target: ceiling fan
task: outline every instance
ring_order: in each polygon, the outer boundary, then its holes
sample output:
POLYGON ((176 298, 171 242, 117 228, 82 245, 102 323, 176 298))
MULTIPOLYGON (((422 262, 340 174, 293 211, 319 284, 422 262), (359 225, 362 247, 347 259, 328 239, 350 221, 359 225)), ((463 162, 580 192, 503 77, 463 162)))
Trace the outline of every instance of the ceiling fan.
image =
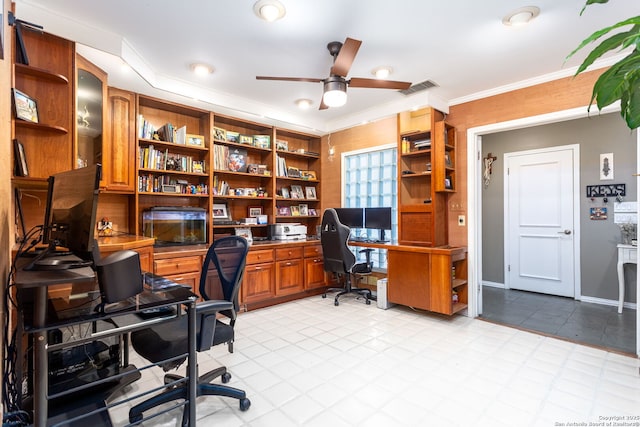
POLYGON ((345 104, 347 97, 346 92, 347 86, 358 88, 373 88, 407 90, 412 84, 409 82, 405 82, 353 77, 349 79, 346 78, 362 42, 363 41, 347 38, 344 43, 336 41, 331 42, 327 45, 330 55, 334 58, 334 62, 330 72, 330 76, 324 79, 314 78, 278 77, 260 76, 256 76, 257 80, 301 81, 302 82, 323 83, 323 97, 319 109, 322 110, 331 107, 337 107, 345 104))

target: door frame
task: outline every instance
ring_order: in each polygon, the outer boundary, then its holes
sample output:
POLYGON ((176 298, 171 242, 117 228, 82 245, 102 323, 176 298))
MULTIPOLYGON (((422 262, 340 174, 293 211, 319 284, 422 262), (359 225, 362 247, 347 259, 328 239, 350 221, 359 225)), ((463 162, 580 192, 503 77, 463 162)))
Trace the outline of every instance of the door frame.
MULTIPOLYGON (((467 315, 475 318, 482 313, 482 248, 481 244, 482 232, 482 166, 481 162, 482 142, 482 136, 493 133, 589 117, 586 105, 578 108, 485 125, 467 129, 467 204, 468 232, 467 236, 468 248, 468 269, 469 297, 467 315)), ((640 310, 637 310, 636 319, 636 354, 640 357, 640 310)), ((620 104, 616 103, 601 110, 600 114, 620 112, 620 104)), ((638 148, 636 162, 640 171, 640 150, 638 148)), ((640 282, 636 279, 637 295, 640 295, 640 282)), ((640 148, 640 129, 637 133, 637 146, 640 148)), ((635 198, 640 202, 640 185, 635 198)))
MULTIPOLYGON (((504 153, 504 162, 506 167, 507 163, 507 158, 519 155, 539 154, 562 150, 571 150, 573 157, 572 171, 573 181, 573 224, 572 231, 573 235, 574 273, 574 300, 581 300, 581 282, 580 221, 580 148, 579 144, 570 144, 566 145, 549 147, 514 152, 504 153)), ((504 190, 504 197, 503 195, 504 206, 503 217, 505 218, 503 239, 504 249, 504 280, 506 289, 510 289, 509 276, 507 269, 507 262, 511 243, 509 239, 507 215, 509 214, 507 205, 508 199, 507 187, 509 176, 505 166, 504 190)))

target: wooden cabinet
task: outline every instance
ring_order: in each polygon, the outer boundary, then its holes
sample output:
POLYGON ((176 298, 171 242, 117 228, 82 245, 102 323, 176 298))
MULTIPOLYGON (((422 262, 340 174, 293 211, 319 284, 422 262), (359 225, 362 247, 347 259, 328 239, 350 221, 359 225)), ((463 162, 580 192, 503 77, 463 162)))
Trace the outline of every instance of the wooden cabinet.
POLYGON ((277 296, 288 295, 304 291, 304 278, 303 280, 304 270, 302 257, 303 255, 303 247, 291 247, 289 248, 276 249, 276 277, 275 275, 276 285, 275 290, 277 296))
MULTIPOLYGON (((15 117, 15 113, 12 121, 13 129, 12 136, 23 145, 28 169, 28 176, 14 180, 15 185, 28 187, 37 184, 46 189, 45 179, 56 173, 69 170, 73 167, 73 128, 75 119, 74 84, 73 86, 75 47, 73 42, 40 31, 21 31, 25 47, 28 54, 29 64, 14 63, 13 70, 14 88, 25 94, 37 103, 37 117, 32 120, 22 120, 15 117)), ((5 43, 7 47, 12 43, 5 43)), ((9 96, 8 89, 5 95, 9 96)))
POLYGON ((399 244, 429 246, 439 246, 448 244, 447 195, 455 189, 455 129, 445 123, 443 114, 433 109, 425 109, 410 120, 405 112, 399 115, 399 138, 398 155, 399 161, 398 180, 399 244))
MULTIPOLYGON (((138 219, 136 233, 141 235, 142 211, 152 207, 165 206, 173 207, 182 206, 203 208, 209 217, 211 210, 211 201, 210 197, 211 179, 210 175, 211 165, 210 147, 212 124, 212 113, 206 111, 148 97, 138 94, 137 111, 137 147, 136 166, 138 219)), ((207 242, 212 243, 212 231, 210 227, 207 231, 207 242)))
POLYGON ((241 292, 241 300, 244 305, 257 302, 261 302, 275 297, 275 271, 274 262, 275 258, 273 249, 265 249, 255 250, 251 249, 248 254, 241 292))
POLYGON ((199 294, 198 285, 203 261, 202 256, 194 255, 189 256, 160 259, 154 260, 154 273, 170 279, 177 283, 190 286, 194 293, 199 294))
POLYGON ((423 248, 407 246, 397 246, 388 249, 388 284, 387 293, 389 302, 450 315, 465 309, 468 303, 467 268, 467 248, 423 248))
POLYGON ((104 159, 103 170, 103 180, 107 191, 127 193, 134 193, 136 188, 136 181, 135 177, 136 171, 135 163, 136 153, 135 149, 136 103, 135 93, 109 87, 107 97, 107 122, 105 128, 105 138, 103 142, 103 155, 104 159))
POLYGON ((326 274, 324 270, 322 247, 320 244, 304 246, 304 289, 306 290, 324 287, 327 285, 326 280, 326 274))

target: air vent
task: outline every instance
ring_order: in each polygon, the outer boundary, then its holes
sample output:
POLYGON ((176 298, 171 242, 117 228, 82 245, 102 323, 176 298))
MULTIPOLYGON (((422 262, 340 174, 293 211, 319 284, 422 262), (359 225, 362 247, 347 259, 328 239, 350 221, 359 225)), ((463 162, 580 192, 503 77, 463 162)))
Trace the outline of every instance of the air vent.
POLYGON ((436 83, 430 80, 425 80, 425 81, 413 85, 407 89, 403 90, 399 91, 405 95, 410 95, 414 93, 429 89, 430 88, 438 86, 436 83))

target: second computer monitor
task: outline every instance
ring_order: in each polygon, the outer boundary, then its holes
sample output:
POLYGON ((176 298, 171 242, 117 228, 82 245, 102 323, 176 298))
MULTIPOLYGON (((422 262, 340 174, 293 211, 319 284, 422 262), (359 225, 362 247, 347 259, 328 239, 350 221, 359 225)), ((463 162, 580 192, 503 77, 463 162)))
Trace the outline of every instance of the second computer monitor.
POLYGON ((335 210, 338 216, 339 221, 344 225, 352 229, 355 228, 363 228, 363 208, 336 208, 335 210))
POLYGON ((392 226, 392 211, 390 207, 379 207, 371 208, 364 208, 364 227, 368 229, 380 229, 380 241, 386 241, 385 236, 385 230, 391 230, 392 226))

